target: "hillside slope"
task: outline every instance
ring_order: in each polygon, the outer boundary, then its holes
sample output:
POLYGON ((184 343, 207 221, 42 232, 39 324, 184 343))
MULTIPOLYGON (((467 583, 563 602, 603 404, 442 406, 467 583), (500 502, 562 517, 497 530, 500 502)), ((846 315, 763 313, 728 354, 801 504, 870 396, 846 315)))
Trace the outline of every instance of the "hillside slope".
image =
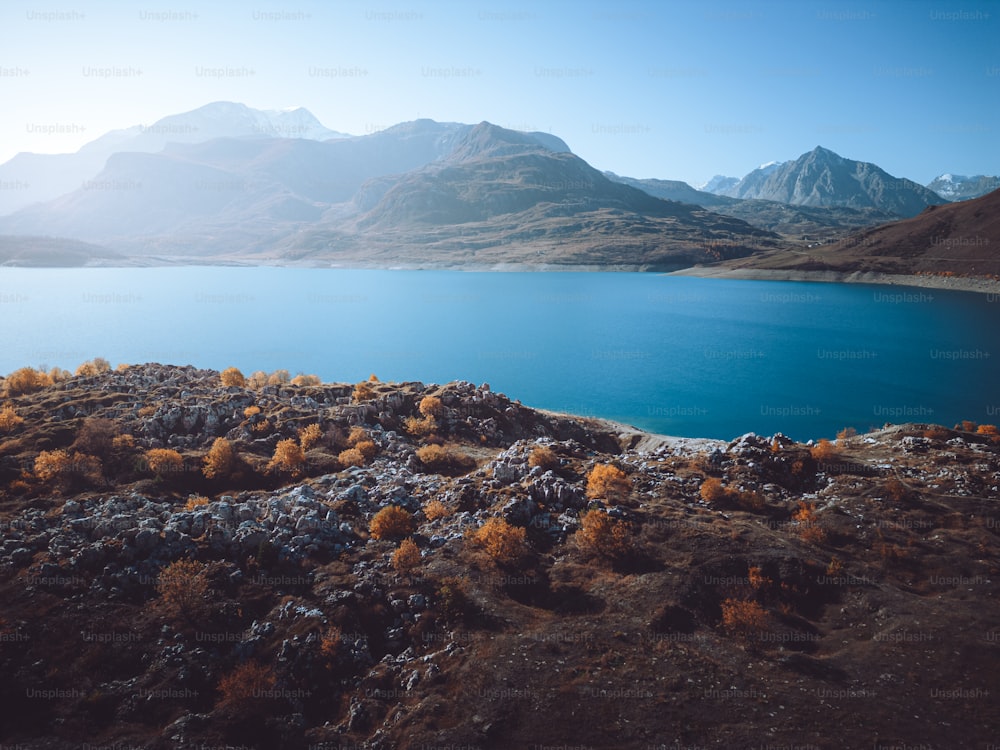
POLYGON ((993 693, 1000 656, 998 617, 1000 446, 995 427, 902 425, 809 448, 781 436, 698 442, 647 435, 614 424, 533 411, 483 385, 391 383, 238 386, 221 386, 219 372, 150 364, 66 379, 27 393, 24 373, 8 380, 0 448, 0 701, 0 740, 13 747, 133 746, 158 749, 234 745, 250 748, 359 747, 381 748, 586 746, 595 748, 706 747, 815 747, 984 746, 1000 719, 993 693))

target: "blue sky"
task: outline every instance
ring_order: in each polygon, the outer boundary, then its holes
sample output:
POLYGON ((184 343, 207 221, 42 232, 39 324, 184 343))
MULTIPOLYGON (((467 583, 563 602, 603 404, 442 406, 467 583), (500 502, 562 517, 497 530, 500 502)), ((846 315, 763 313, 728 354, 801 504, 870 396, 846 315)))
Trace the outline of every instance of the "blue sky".
POLYGON ((95 2, 21 3, 9 0, 0 8, 0 162, 23 150, 49 153, 71 151, 111 129, 143 124, 217 100, 238 101, 257 108, 307 107, 329 128, 358 135, 418 117, 465 122, 486 120, 512 128, 552 131, 595 167, 633 176, 704 182, 716 173, 741 176, 764 161, 791 159, 819 145, 923 183, 944 172, 1000 174, 1000 3, 968 1, 832 2, 699 2, 695 0, 632 2, 543 1, 539 2, 359 2, 95 2), (116 68, 115 76, 93 73, 116 68))

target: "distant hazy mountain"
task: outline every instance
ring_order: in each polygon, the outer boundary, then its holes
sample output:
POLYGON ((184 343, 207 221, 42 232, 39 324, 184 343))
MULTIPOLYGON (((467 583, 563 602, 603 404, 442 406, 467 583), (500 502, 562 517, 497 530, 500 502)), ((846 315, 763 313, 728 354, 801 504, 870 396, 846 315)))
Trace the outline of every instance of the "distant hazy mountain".
POLYGON ((551 262, 681 265, 706 259, 746 254, 758 243, 773 244, 776 238, 739 220, 710 213, 696 206, 661 200, 637 189, 611 181, 573 154, 562 140, 548 134, 515 132, 484 123, 475 126, 419 120, 369 135, 321 142, 286 138, 219 138, 201 143, 171 144, 158 153, 116 152, 99 174, 76 191, 0 218, 0 231, 12 234, 54 234, 106 245, 133 256, 231 255, 369 264, 373 262, 440 262, 434 254, 448 252, 450 262, 537 262, 539 251, 551 262))
POLYGON ((736 202, 731 198, 719 196, 707 191, 697 190, 684 181, 653 179, 639 179, 621 176, 605 170, 605 175, 608 179, 635 187, 644 191, 651 195, 667 200, 672 200, 699 205, 705 207, 726 205, 736 202))
POLYGON ((945 199, 951 201, 966 200, 984 195, 1000 188, 1000 177, 979 175, 969 177, 964 175, 944 174, 931 181, 927 187, 945 199))
MULTIPOLYGON (((795 206, 781 202, 752 199, 738 199, 696 190, 683 181, 651 179, 637 179, 619 176, 611 172, 604 172, 609 179, 638 188, 656 197, 688 203, 707 208, 717 213, 740 219, 758 228, 800 238, 825 241, 842 237, 857 229, 891 221, 899 217, 894 214, 872 208, 823 207, 795 206)), ((772 168, 772 165, 765 165, 762 169, 772 168)))
POLYGON ((119 254, 102 247, 78 241, 61 238, 38 236, 25 237, 0 235, 0 266, 31 266, 72 267, 90 265, 125 265, 128 261, 119 254))
POLYGON ((706 183, 698 188, 701 191, 714 194, 721 194, 726 190, 734 186, 739 182, 739 178, 720 175, 715 175, 706 183))
POLYGON ((0 166, 0 183, 6 188, 0 191, 0 216, 34 203, 52 199, 77 189, 100 172, 109 157, 118 152, 158 152, 171 143, 199 143, 222 137, 261 138, 290 138, 320 140, 346 137, 340 133, 327 129, 305 108, 275 111, 256 110, 241 104, 226 102, 215 102, 189 112, 165 117, 150 125, 112 131, 83 146, 78 152, 71 154, 38 154, 22 152, 0 166))
POLYGON ((929 205, 940 205, 946 201, 937 194, 910 180, 893 177, 874 164, 846 159, 825 148, 818 147, 793 161, 765 165, 751 172, 723 194, 731 197, 771 200, 794 205, 817 206, 840 206, 852 208, 872 208, 905 217, 916 215, 929 205))

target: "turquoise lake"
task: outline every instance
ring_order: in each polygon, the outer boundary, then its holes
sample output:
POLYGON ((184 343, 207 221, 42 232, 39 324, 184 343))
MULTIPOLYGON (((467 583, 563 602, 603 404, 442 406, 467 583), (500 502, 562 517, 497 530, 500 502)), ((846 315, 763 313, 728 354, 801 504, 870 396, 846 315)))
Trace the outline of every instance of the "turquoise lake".
POLYGON ((721 280, 634 273, 485 273, 277 268, 181 268, 137 269, 0 269, 0 373, 26 365, 73 368, 98 355, 116 363, 158 362, 202 367, 313 373, 330 382, 355 382, 373 373, 383 380, 484 382, 530 406, 614 419, 665 434, 729 439, 751 430, 765 435, 780 431, 800 440, 831 436, 847 425, 862 431, 889 422, 918 421, 951 425, 963 419, 997 424, 1000 416, 1000 298, 987 295, 887 286, 721 280))

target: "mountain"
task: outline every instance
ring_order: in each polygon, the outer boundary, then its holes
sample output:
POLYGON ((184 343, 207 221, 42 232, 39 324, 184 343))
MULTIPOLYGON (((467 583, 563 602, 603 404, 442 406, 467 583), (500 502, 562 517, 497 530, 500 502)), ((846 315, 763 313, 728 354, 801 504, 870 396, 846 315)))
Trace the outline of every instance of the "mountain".
POLYGON ((658 199, 638 189, 612 181, 568 150, 553 151, 532 137, 483 122, 462 135, 451 154, 410 173, 379 180, 377 192, 368 185, 361 192, 374 192, 379 199, 352 223, 345 223, 342 214, 296 234, 281 252, 300 260, 325 258, 342 262, 378 261, 417 264, 431 256, 443 262, 488 265, 511 263, 633 266, 674 268, 711 258, 748 255, 755 245, 773 246, 779 238, 744 222, 709 212, 694 205, 658 199))
POLYGON ((74 154, 38 154, 22 152, 0 166, 0 184, 8 188, 0 191, 0 216, 37 202, 46 201, 80 188, 81 184, 95 177, 111 155, 120 152, 158 152, 170 143, 198 143, 222 137, 253 138, 294 138, 316 140, 347 137, 323 126, 308 110, 301 108, 286 110, 256 110, 241 104, 226 102, 215 102, 188 112, 165 117, 148 126, 141 125, 110 132, 87 144, 74 154))
POLYGON ((695 189, 683 181, 652 179, 636 179, 605 172, 609 179, 638 188, 656 197, 689 203, 710 209, 717 213, 742 220, 758 228, 784 235, 824 241, 841 238, 857 229, 894 220, 896 215, 875 209, 858 209, 843 207, 820 207, 798 206, 766 200, 732 198, 695 189))
POLYGON ((720 175, 715 175, 706 183, 698 188, 700 191, 715 194, 722 194, 728 189, 734 186, 739 182, 739 178, 720 175))
POLYGON ((124 265, 126 260, 123 256, 106 248, 91 244, 62 238, 38 236, 14 236, 0 235, 0 266, 59 267, 73 267, 93 265, 124 265))
POLYGON ((770 247, 778 238, 736 219, 712 214, 695 206, 660 200, 638 189, 612 182, 572 153, 564 142, 550 134, 514 132, 486 123, 468 125, 420 120, 368 135, 321 142, 281 138, 220 138, 200 143, 170 144, 158 153, 115 153, 100 174, 79 190, 0 218, 0 231, 15 234, 54 234, 102 244, 136 256, 251 256, 259 262, 293 259, 313 263, 466 263, 539 262, 636 265, 685 263, 748 254, 756 242, 770 247))
POLYGON ((735 203, 735 199, 720 196, 708 191, 695 189, 685 182, 681 181, 646 178, 640 179, 621 176, 609 171, 603 173, 608 179, 637 188, 651 195, 667 200, 673 200, 708 207, 729 205, 735 203))
POLYGON ((915 216, 929 205, 937 205, 947 202, 938 195, 913 181, 892 176, 873 164, 846 159, 825 148, 818 147, 793 161, 765 165, 751 172, 722 194, 732 197, 770 200, 795 205, 818 206, 839 206, 862 209, 873 208, 903 217, 915 216))
POLYGON ((867 229, 839 242, 806 250, 785 250, 767 253, 730 264, 730 268, 796 271, 834 271, 840 273, 870 272, 888 274, 918 274, 948 277, 1000 277, 1000 189, 981 197, 942 206, 930 206, 917 216, 867 229))
POLYGON ((961 175, 944 174, 928 183, 927 188, 933 191, 948 201, 958 201, 979 197, 1000 188, 1000 177, 979 175, 970 177, 961 175))

